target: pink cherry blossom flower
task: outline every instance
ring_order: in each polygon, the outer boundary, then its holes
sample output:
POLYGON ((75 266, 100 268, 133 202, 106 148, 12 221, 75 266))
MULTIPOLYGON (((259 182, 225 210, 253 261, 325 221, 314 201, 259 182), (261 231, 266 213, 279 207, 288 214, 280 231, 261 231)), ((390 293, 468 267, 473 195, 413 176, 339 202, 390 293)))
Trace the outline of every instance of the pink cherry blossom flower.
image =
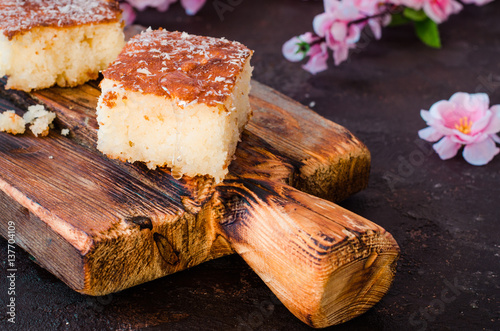
POLYGON ((423 9, 427 16, 435 22, 439 24, 447 20, 450 15, 455 14, 461 11, 463 7, 460 3, 454 0, 426 0, 423 4, 423 9))
POLYGON ((150 7, 155 8, 160 11, 165 11, 169 8, 170 4, 174 3, 178 0, 127 0, 127 2, 133 6, 135 8, 141 11, 145 9, 146 7, 150 7))
POLYGON ((324 0, 325 12, 316 16, 313 21, 313 27, 316 34, 321 37, 325 38, 327 46, 334 51, 334 61, 336 66, 348 58, 348 50, 355 47, 355 43, 359 41, 362 29, 366 23, 356 24, 350 23, 364 17, 355 5, 354 0, 345 0, 341 1, 333 0, 324 0))
POLYGON ((439 141, 432 146, 443 160, 454 157, 462 145, 464 145, 463 156, 466 161, 474 165, 486 165, 500 150, 495 143, 500 143, 500 139, 496 134, 500 129, 500 105, 496 105, 489 108, 489 96, 483 93, 471 94, 457 92, 448 100, 441 100, 432 105, 429 111, 421 110, 421 116, 430 127, 418 131, 420 138, 432 142, 439 141))
POLYGON ((382 7, 378 5, 383 1, 369 0, 353 0, 353 3, 356 8, 366 16, 371 16, 379 12, 380 7, 382 7))
POLYGON ((282 50, 284 57, 288 60, 292 62, 297 62, 303 60, 307 56, 310 49, 310 44, 320 39, 319 37, 315 36, 310 32, 308 32, 301 35, 292 38, 283 45, 282 50))
POLYGON ((364 17, 371 17, 366 22, 372 31, 375 38, 378 40, 381 38, 382 30, 382 26, 386 26, 390 23, 391 19, 391 13, 385 11, 387 8, 384 2, 380 1, 368 0, 353 0, 353 2, 356 7, 364 17), (382 13, 386 12, 385 14, 382 13))
MULTIPOLYGON (((162 12, 168 10, 171 4, 177 2, 177 0, 126 0, 129 4, 141 11, 148 7, 156 8, 157 10, 162 12)), ((187 15, 193 15, 197 13, 201 8, 205 4, 206 0, 181 0, 181 5, 185 8, 187 15)))
POLYGON ((328 52, 328 48, 325 42, 320 43, 312 45, 307 55, 311 56, 309 60, 305 65, 301 66, 307 71, 313 74, 326 70, 328 68, 327 64, 328 56, 329 58, 328 52))
POLYGON ((390 14, 386 14, 386 15, 379 17, 369 19, 367 22, 369 26, 372 31, 374 36, 377 40, 381 39, 382 33, 382 27, 390 24, 392 18, 390 14))
POLYGON ((190 15, 194 15, 202 8, 206 1, 207 0, 181 0, 181 3, 182 5, 185 9, 187 14, 190 15))
POLYGON ((391 3, 395 5, 408 7, 413 9, 418 10, 422 9, 425 1, 429 1, 427 0, 392 0, 391 3))
POLYGON ((125 23, 125 25, 129 25, 133 23, 135 21, 136 17, 135 11, 134 10, 130 4, 121 2, 123 3, 120 3, 120 8, 122 11, 122 19, 125 23))
MULTIPOLYGON (((435 22, 439 24, 447 20, 450 15, 455 14, 461 11, 463 7, 458 1, 454 0, 392 0, 391 3, 408 7, 417 10, 423 9, 426 15, 435 22)), ((491 0, 467 0, 470 1, 493 1, 491 0)))

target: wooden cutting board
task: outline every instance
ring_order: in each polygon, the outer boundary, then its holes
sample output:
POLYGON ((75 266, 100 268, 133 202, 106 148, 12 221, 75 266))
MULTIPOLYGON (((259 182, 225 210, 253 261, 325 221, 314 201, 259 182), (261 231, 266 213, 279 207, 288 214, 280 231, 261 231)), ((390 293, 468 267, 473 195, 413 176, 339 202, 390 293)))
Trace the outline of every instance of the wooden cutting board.
POLYGON ((149 170, 141 163, 130 164, 108 159, 96 150, 97 125, 95 117, 95 108, 100 91, 95 81, 73 89, 53 88, 29 94, 5 90, 3 80, 0 84, 0 111, 14 109, 21 115, 28 105, 41 103, 57 113, 56 127, 48 137, 37 138, 29 133, 17 136, 0 132, 0 232, 6 238, 8 221, 15 220, 17 244, 34 256, 37 262, 78 292, 91 295, 104 295, 164 276, 234 252, 240 254, 292 313, 310 326, 323 327, 349 320, 370 308, 386 293, 393 279, 399 248, 392 236, 381 227, 329 201, 339 201, 367 186, 371 157, 366 147, 346 129, 325 119, 298 103, 257 82, 252 81, 251 104, 255 114, 244 132, 225 182, 217 185, 208 177, 173 179, 167 169, 149 170), (62 128, 68 128, 71 134, 66 138, 59 133, 62 128))

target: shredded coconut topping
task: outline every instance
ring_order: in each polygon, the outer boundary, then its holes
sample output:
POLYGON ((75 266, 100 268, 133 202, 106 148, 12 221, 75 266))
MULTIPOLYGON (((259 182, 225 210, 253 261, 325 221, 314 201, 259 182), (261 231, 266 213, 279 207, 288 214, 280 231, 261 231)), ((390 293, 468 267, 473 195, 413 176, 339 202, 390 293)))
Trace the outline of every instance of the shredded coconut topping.
POLYGON ((144 68, 137 69, 137 72, 140 73, 148 75, 153 75, 149 70, 144 68))
POLYGON ((21 34, 35 27, 41 26, 64 27, 85 24, 111 22, 117 22, 120 18, 121 12, 117 1, 113 0, 30 0, 23 1, 19 0, 2 0, 0 3, 0 29, 4 35, 11 39, 17 34, 21 34))
POLYGON ((179 105, 187 105, 196 100, 211 106, 222 104, 230 96, 238 77, 247 61, 252 54, 250 50, 240 43, 209 37, 190 35, 185 32, 170 32, 163 30, 152 30, 148 30, 133 38, 129 41, 116 61, 103 72, 104 77, 121 83, 126 89, 173 98, 178 100, 179 105))

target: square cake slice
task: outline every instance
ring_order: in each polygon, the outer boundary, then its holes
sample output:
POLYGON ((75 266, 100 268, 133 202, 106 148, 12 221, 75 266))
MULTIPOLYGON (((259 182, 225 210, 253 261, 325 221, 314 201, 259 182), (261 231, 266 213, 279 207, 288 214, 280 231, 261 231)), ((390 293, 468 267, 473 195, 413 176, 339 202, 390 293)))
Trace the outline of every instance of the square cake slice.
POLYGON ((97 0, 28 0, 24 1, 8 0, 0 0, 0 77, 8 75, 7 88, 17 89, 27 91, 49 87, 55 84, 64 87, 82 84, 91 79, 96 79, 100 70, 104 69, 114 60, 125 44, 120 10, 117 1, 97 0))
POLYGON ((253 52, 240 43, 221 39, 191 35, 184 33, 149 29, 130 40, 115 62, 103 72, 104 78, 101 83, 102 92, 97 107, 97 119, 99 123, 98 140, 98 149, 109 157, 131 162, 142 161, 151 169, 161 166, 171 167, 173 177, 178 179, 184 174, 192 177, 198 175, 210 175, 219 183, 226 175, 242 131, 251 116, 249 96, 251 73, 250 59, 253 52))

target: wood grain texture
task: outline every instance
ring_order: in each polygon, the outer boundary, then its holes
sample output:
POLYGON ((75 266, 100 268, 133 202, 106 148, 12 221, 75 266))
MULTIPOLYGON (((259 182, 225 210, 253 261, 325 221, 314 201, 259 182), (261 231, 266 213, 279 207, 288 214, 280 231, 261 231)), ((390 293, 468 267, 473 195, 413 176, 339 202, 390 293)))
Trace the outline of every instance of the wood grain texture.
POLYGON ((216 202, 214 212, 223 233, 232 246, 245 260, 292 313, 306 323, 314 327, 323 327, 344 322, 364 312, 380 300, 389 288, 395 273, 395 263, 399 254, 399 248, 392 236, 379 226, 351 212, 332 203, 297 190, 289 186, 263 180, 247 180, 243 181, 227 181, 217 187, 216 202))
POLYGON ((20 246, 32 254, 40 264, 78 292, 93 295, 104 295, 164 276, 237 251, 262 278, 292 313, 311 326, 320 327, 345 321, 365 311, 386 293, 391 282, 399 250, 392 236, 376 225, 321 198, 338 201, 364 188, 368 181, 370 154, 364 145, 344 128, 321 117, 310 110, 258 82, 253 82, 251 100, 254 116, 244 132, 225 181, 218 186, 208 177, 173 179, 167 169, 148 170, 142 163, 130 164, 108 159, 96 150, 97 124, 94 111, 99 92, 96 81, 72 89, 54 88, 38 91, 31 94, 4 90, 0 83, 0 110, 13 109, 20 113, 31 104, 42 103, 57 113, 56 129, 46 138, 36 138, 29 134, 16 136, 0 133, 0 186, 2 192, 0 226, 4 232, 8 220, 15 219, 19 226, 20 246), (63 137, 57 132, 62 128, 70 128, 70 137, 63 137))

